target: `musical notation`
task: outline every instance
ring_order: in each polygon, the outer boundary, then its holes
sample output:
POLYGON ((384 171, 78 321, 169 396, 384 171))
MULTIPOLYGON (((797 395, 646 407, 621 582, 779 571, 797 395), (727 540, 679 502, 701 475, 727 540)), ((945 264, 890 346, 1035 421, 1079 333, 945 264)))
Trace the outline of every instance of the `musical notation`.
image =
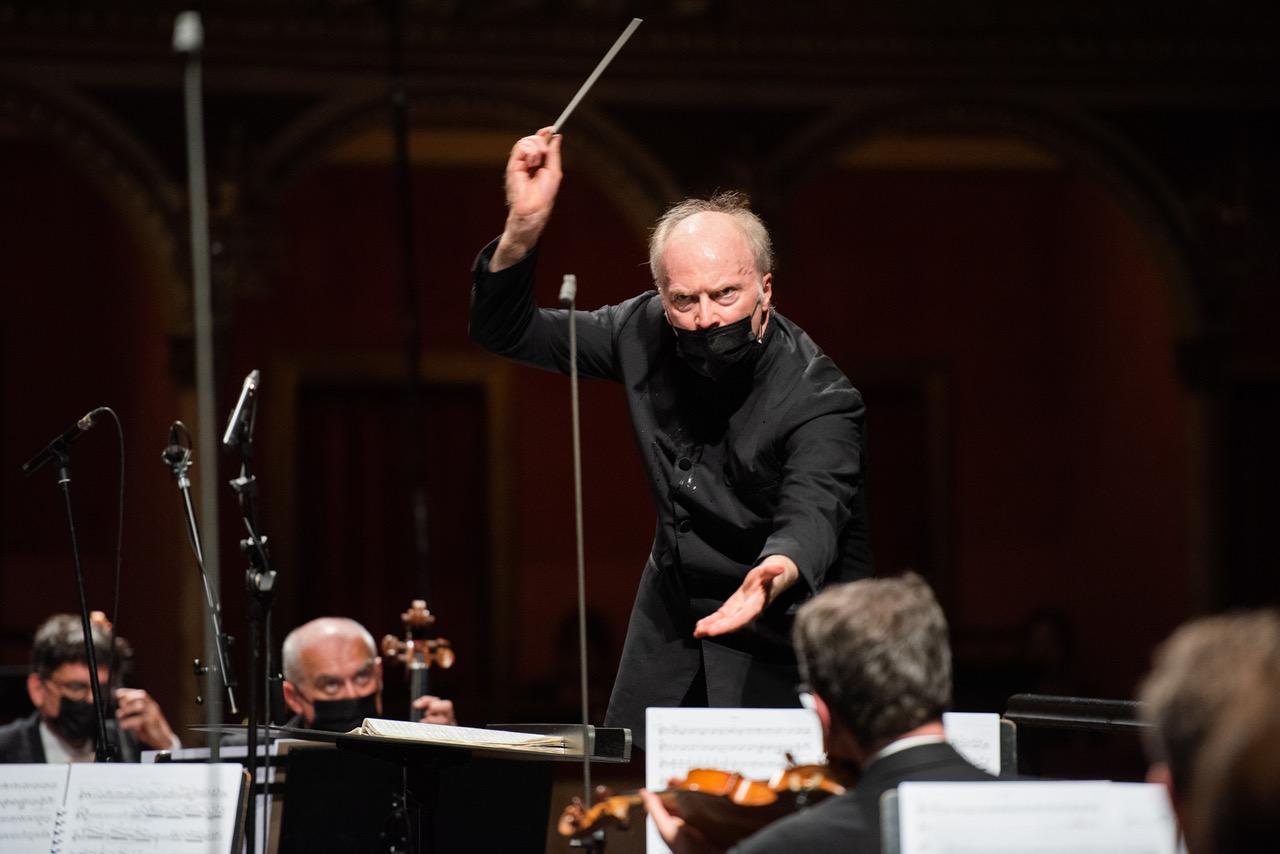
POLYGON ((68 772, 66 765, 12 765, 5 768, 4 778, 0 780, 0 851, 15 854, 49 854, 59 811, 62 805, 68 772))
POLYGON ((7 854, 193 854, 231 853, 244 776, 238 764, 200 765, 174 764, 137 765, 103 764, 0 765, 0 852, 7 854))
POLYGON ((129 766, 80 766, 70 775, 63 812, 64 819, 58 851, 73 854, 123 854, 135 852, 164 852, 168 854, 199 854, 231 850, 236 810, 243 774, 238 765, 155 765, 129 766))
MULTIPOLYGON (((646 717, 647 750, 646 755, 646 785, 653 790, 663 789, 671 778, 681 778, 694 768, 729 769, 749 778, 765 780, 788 765, 788 753, 800 764, 821 764, 824 760, 820 723, 813 712, 802 709, 649 708, 646 717)), ((669 851, 650 825, 649 852, 669 851)))

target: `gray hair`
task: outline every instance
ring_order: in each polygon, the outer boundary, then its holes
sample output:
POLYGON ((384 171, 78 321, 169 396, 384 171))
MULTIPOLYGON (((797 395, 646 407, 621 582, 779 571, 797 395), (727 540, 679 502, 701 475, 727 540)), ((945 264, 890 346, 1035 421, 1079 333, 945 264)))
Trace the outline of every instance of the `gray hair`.
POLYGON ((671 207, 656 222, 649 241, 649 262, 654 282, 659 289, 666 288, 667 278, 662 259, 669 236, 681 222, 696 214, 711 212, 725 214, 733 218, 741 231, 754 258, 757 273, 762 274, 772 271, 774 262, 771 238, 762 220, 749 208, 749 197, 744 193, 737 191, 720 191, 708 199, 687 199, 671 207))
POLYGON ((282 652, 282 666, 285 679, 295 685, 299 685, 306 681, 306 675, 301 662, 303 651, 309 645, 323 638, 333 636, 356 638, 362 640, 368 649, 371 659, 377 656, 377 649, 373 636, 359 623, 352 619, 341 617, 322 617, 310 621, 296 628, 287 635, 283 643, 282 652))
POLYGON ((1140 686, 1141 715, 1150 728, 1143 733, 1149 760, 1167 763, 1176 794, 1188 793, 1201 749, 1219 719, 1265 677, 1274 680, 1280 673, 1280 615, 1272 609, 1202 618, 1182 625, 1155 650, 1152 669, 1140 686))
POLYGON ((928 584, 913 572, 897 578, 867 579, 829 588, 799 609, 792 633, 802 676, 864 749, 870 749, 940 717, 951 703, 951 657, 946 619, 928 584))

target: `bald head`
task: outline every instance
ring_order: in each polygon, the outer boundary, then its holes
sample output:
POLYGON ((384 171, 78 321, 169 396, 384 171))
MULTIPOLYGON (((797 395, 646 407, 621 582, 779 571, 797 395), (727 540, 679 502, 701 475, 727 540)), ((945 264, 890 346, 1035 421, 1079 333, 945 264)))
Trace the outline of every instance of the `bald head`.
POLYGON ((771 239, 762 221, 750 208, 745 194, 734 192, 721 192, 708 199, 689 199, 670 208, 656 223, 650 241, 650 265, 655 284, 659 290, 665 290, 670 280, 666 257, 669 246, 677 239, 688 246, 689 239, 706 238, 722 239, 732 231, 726 246, 741 247, 749 261, 750 269, 756 279, 773 270, 773 259, 771 239))
POLYGON ((316 673, 318 664, 346 657, 353 653, 366 654, 370 661, 377 656, 375 641, 368 631, 356 621, 341 617, 321 617, 299 626, 286 636, 282 652, 284 678, 296 685, 304 685, 316 673))

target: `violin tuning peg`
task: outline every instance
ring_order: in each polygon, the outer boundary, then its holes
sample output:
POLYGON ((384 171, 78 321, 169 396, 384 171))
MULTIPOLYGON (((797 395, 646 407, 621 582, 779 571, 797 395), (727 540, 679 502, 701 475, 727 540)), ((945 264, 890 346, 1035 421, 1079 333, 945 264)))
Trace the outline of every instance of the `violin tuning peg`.
POLYGON ((604 800, 612 797, 616 794, 611 788, 602 784, 595 787, 595 795, 597 800, 604 800))

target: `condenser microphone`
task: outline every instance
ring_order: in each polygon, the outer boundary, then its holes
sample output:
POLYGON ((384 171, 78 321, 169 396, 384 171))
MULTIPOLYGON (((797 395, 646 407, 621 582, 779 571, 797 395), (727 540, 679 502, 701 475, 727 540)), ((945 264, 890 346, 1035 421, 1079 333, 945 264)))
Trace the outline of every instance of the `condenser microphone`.
POLYGON ((168 438, 168 444, 162 452, 162 458, 165 463, 172 467, 186 462, 192 450, 180 443, 179 429, 186 430, 185 425, 180 421, 175 421, 169 429, 168 438))
POLYGON ((256 396, 259 383, 259 370, 253 369, 245 378, 239 398, 229 418, 222 442, 225 447, 235 447, 244 441, 252 439, 256 408, 256 396))

